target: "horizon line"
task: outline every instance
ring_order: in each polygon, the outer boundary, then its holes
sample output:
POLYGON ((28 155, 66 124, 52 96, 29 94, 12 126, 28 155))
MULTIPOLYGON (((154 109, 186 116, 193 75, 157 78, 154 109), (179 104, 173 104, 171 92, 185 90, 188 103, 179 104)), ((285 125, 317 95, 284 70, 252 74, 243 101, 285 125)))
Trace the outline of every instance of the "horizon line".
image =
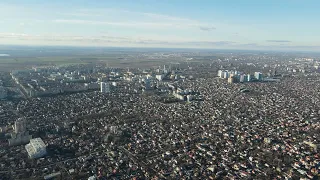
POLYGON ((320 53, 320 51, 316 50, 300 50, 290 49, 292 50, 275 49, 269 50, 271 49, 251 49, 231 48, 207 48, 203 47, 199 48, 193 47, 147 47, 142 47, 134 46, 136 47, 130 46, 105 46, 81 45, 44 45, 24 44, 0 44, 0 46, 5 47, 11 47, 9 46, 18 47, 59 47, 78 48, 115 48, 122 49, 120 48, 127 49, 171 49, 190 50, 208 50, 235 51, 253 51, 258 52, 256 51, 265 52, 270 52, 297 53, 320 53))

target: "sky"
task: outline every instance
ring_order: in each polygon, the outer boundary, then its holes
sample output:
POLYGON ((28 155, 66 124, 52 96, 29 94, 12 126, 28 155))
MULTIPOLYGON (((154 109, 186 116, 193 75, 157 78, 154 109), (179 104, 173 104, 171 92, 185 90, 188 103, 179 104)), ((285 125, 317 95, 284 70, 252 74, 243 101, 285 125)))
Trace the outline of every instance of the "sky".
POLYGON ((43 45, 122 47, 150 47, 183 48, 226 49, 280 50, 297 50, 320 51, 320 1, 316 0, 102 0, 1 0, 0 5, 0 45, 43 45))

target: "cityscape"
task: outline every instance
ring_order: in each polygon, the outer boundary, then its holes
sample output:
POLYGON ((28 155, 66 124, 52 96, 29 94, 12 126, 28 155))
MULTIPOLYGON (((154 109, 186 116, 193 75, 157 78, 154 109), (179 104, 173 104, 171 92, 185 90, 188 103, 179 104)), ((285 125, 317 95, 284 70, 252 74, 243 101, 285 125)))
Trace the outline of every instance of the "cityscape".
MULTIPOLYGON (((319 176, 320 169, 319 150, 320 123, 318 117, 320 112, 318 91, 320 87, 319 74, 320 57, 291 54, 284 57, 276 53, 265 54, 225 53, 216 54, 176 52, 143 52, 134 56, 145 54, 148 58, 162 54, 167 54, 164 58, 179 56, 181 60, 142 68, 120 64, 116 68, 100 61, 83 64, 61 65, 42 65, 2 72, 0 122, 1 126, 0 179, 222 179, 294 179, 298 178, 315 179, 319 176)), ((121 52, 122 56, 132 56, 131 52, 121 52)))
POLYGON ((320 1, 282 0, 257 1, 253 0, 108 0, 55 0, 51 1, 27 0, 1 0, 0 8, 0 180, 218 180, 320 180, 320 23, 320 1))

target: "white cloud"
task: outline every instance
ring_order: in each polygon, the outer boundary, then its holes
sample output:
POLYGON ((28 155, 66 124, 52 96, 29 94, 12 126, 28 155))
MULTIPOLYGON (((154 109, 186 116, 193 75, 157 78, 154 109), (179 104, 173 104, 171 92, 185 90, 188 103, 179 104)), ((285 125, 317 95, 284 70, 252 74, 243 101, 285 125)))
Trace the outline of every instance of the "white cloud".
POLYGON ((267 42, 278 43, 289 43, 292 41, 286 40, 267 40, 267 42))
POLYGON ((200 30, 207 31, 211 31, 217 29, 214 27, 206 27, 200 26, 200 28, 199 26, 200 30))
POLYGON ((104 25, 117 26, 136 27, 150 27, 148 28, 157 27, 163 27, 174 26, 174 24, 166 23, 161 23, 143 22, 124 22, 102 21, 88 20, 70 19, 57 19, 52 21, 56 23, 76 24, 95 25, 104 25))
POLYGON ((193 22, 193 23, 197 22, 197 21, 185 18, 178 17, 166 15, 153 13, 148 13, 138 12, 134 12, 132 13, 137 13, 143 15, 153 18, 162 20, 173 21, 184 21, 193 22))
POLYGON ((66 44, 80 43, 84 45, 94 43, 98 43, 102 45, 107 44, 119 44, 154 45, 224 45, 233 43, 234 42, 222 41, 196 41, 192 39, 179 40, 175 39, 170 39, 163 37, 158 37, 154 38, 150 37, 123 37, 107 35, 95 36, 84 36, 62 35, 54 35, 50 34, 46 35, 32 35, 28 34, 8 33, 0 33, 0 39, 7 39, 23 41, 28 42, 28 41, 49 42, 62 42, 66 44))
POLYGON ((122 21, 100 21, 90 20, 72 19, 57 19, 52 21, 55 23, 74 24, 93 25, 99 25, 118 26, 126 27, 145 28, 201 28, 205 28, 208 30, 216 29, 214 28, 204 24, 177 22, 140 22, 130 21, 126 22, 122 21))
POLYGON ((102 15, 90 13, 78 12, 59 12, 56 14, 61 15, 71 16, 82 17, 99 17, 102 15))
POLYGON ((204 31, 208 31, 216 29, 213 24, 201 22, 201 21, 186 18, 175 16, 168 15, 155 13, 143 12, 134 11, 121 9, 103 8, 97 8, 93 9, 81 9, 75 10, 71 12, 65 13, 59 13, 59 14, 79 16, 86 16, 88 19, 74 19, 62 18, 54 20, 54 22, 59 23, 82 24, 100 25, 121 26, 131 27, 150 28, 172 27, 175 28, 188 28, 193 27, 204 31), (99 20, 92 18, 93 16, 106 17, 111 16, 118 17, 125 17, 126 21, 117 20, 113 19, 112 21, 102 20, 98 18, 99 20))
POLYGON ((0 33, 0 37, 2 44, 8 40, 8 44, 35 45, 60 45, 83 46, 102 46, 125 47, 167 47, 172 48, 176 47, 183 48, 214 48, 237 49, 262 49, 266 50, 270 49, 287 50, 320 50, 320 45, 304 45, 306 46, 292 45, 288 46, 282 45, 273 46, 256 43, 248 43, 228 41, 215 40, 205 41, 198 41, 195 39, 185 39, 181 40, 175 39, 171 39, 163 37, 151 38, 153 37, 125 37, 108 35, 94 36, 84 36, 64 35, 54 34, 40 35, 36 35, 13 33, 0 33))
MULTIPOLYGON (((96 8, 94 9, 81 9, 75 10, 75 15, 78 14, 80 14, 90 16, 94 15, 97 16, 102 16, 109 13, 132 15, 145 16, 158 20, 173 21, 187 21, 192 22, 190 21, 197 22, 196 20, 174 16, 162 14, 146 12, 141 12, 128 10, 115 8, 96 8)), ((73 13, 69 13, 67 14, 71 14, 73 13)))
POLYGON ((27 34, 19 33, 0 33, 0 38, 14 38, 27 37, 28 35, 27 34))

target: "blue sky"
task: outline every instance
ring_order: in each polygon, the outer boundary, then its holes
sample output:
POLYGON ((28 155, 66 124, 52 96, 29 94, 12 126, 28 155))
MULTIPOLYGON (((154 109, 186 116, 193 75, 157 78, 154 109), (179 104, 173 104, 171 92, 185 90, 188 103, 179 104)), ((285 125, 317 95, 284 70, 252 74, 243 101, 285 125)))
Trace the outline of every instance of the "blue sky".
POLYGON ((48 1, 34 0, 0 0, 0 44, 39 45, 103 46, 126 47, 168 47, 191 48, 234 49, 295 50, 305 50, 320 51, 320 25, 319 21, 320 13, 320 1, 310 0, 270 0, 266 1, 248 0, 144 0, 70 0, 66 2, 61 0, 48 1))

